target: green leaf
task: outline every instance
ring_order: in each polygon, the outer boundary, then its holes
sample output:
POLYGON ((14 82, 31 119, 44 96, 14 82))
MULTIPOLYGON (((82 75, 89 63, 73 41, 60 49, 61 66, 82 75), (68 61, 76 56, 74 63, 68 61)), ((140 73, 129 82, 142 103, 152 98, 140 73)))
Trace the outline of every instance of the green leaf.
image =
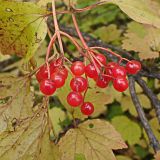
POLYGON ((84 155, 82 154, 75 154, 75 159, 73 160, 86 160, 84 155))
POLYGON ((122 47, 127 50, 131 51, 131 50, 135 51, 139 53, 139 57, 142 59, 155 58, 159 57, 160 45, 160 29, 159 29, 152 27, 136 23, 137 22, 132 22, 128 24, 127 34, 126 32, 125 36, 125 40, 124 38, 122 47), (139 43, 140 42, 142 43, 139 43))
POLYGON ((46 11, 33 3, 18 2, 14 2, 2 1, 0 7, 0 50, 2 54, 8 54, 10 55, 15 54, 21 57, 25 56, 25 60, 28 61, 34 54, 40 44, 41 44, 45 37, 47 32, 47 28, 45 20, 45 17, 46 11))
MULTIPOLYGON (((154 118, 150 120, 149 123, 155 136, 156 136, 159 141, 160 137, 160 130, 159 123, 157 118, 154 118)), ((149 144, 148 136, 147 136, 145 131, 143 130, 145 138, 149 144)))
POLYGON ((125 116, 117 116, 113 118, 112 121, 113 126, 115 127, 118 132, 120 132, 124 140, 126 140, 130 145, 134 145, 134 144, 138 143, 139 139, 140 141, 141 133, 141 129, 138 124, 132 121, 128 118, 125 116))
POLYGON ((110 120, 114 117, 120 115, 124 114, 123 113, 122 107, 118 104, 116 103, 111 104, 108 108, 108 109, 107 113, 106 118, 110 120))
POLYGON ((108 26, 104 26, 97 29, 94 33, 94 34, 100 38, 102 40, 106 42, 115 42, 115 43, 119 41, 120 39, 121 31, 117 29, 117 26, 113 24, 112 24, 108 26), (106 34, 103 34, 104 33, 106 34))
MULTIPOLYGON (((109 3, 113 3, 119 6, 121 10, 129 16, 129 17, 138 22, 151 25, 152 26, 156 26, 154 27, 160 28, 160 21, 159 12, 158 14, 157 10, 160 9, 160 5, 159 4, 154 2, 154 3, 150 0, 117 0, 105 0, 105 2, 109 3)), ((104 2, 104 0, 100 0, 103 2, 104 2)))
POLYGON ((71 129, 67 132, 65 136, 62 137, 58 144, 59 146, 60 151, 62 155, 61 160, 75 160, 75 155, 77 158, 77 154, 82 154, 84 155, 86 160, 103 160, 107 158, 107 160, 115 160, 115 157, 112 151, 113 150, 121 149, 127 147, 125 143, 123 141, 120 135, 108 122, 97 119, 93 119, 95 120, 90 120, 86 121, 78 126, 77 128, 71 129))
POLYGON ((136 146, 135 147, 135 151, 137 155, 139 155, 140 158, 143 159, 147 156, 148 153, 147 150, 146 150, 140 146, 138 145, 136 146))
POLYGON ((66 117, 65 112, 63 111, 59 108, 53 107, 53 108, 49 110, 49 113, 51 121, 54 127, 54 134, 56 134, 56 137, 60 132, 61 130, 62 132, 62 126, 61 128, 60 122, 64 121, 66 117))

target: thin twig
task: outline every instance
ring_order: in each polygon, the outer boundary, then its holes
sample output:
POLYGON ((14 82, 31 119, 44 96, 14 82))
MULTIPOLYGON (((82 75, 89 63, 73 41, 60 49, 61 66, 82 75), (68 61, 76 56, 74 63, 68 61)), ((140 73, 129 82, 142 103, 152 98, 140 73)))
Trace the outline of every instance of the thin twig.
POLYGON ((136 80, 140 86, 141 86, 145 93, 148 97, 152 103, 155 108, 157 115, 157 117, 160 125, 160 102, 157 97, 150 88, 149 89, 146 83, 143 79, 140 79, 142 78, 138 76, 134 77, 136 78, 136 80))
POLYGON ((134 104, 138 114, 143 127, 145 130, 148 136, 150 142, 155 152, 158 152, 160 149, 160 145, 157 139, 153 133, 153 132, 146 117, 141 105, 139 100, 136 94, 135 85, 135 79, 132 77, 130 77, 129 80, 129 84, 130 92, 132 99, 132 100, 134 104))

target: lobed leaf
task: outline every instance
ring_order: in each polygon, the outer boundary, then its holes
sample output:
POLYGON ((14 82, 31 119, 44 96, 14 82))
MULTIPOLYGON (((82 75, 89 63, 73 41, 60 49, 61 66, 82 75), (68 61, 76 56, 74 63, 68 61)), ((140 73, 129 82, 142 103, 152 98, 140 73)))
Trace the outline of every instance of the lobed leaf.
POLYGON ((105 121, 97 119, 93 119, 95 120, 90 120, 86 121, 78 126, 77 128, 69 130, 64 137, 62 137, 58 144, 60 150, 62 154, 61 160, 75 160, 75 157, 77 157, 77 154, 84 155, 81 157, 85 157, 85 160, 116 160, 116 159, 112 151, 113 150, 121 149, 127 147, 125 143, 123 141, 119 133, 114 129, 112 125, 105 121))
POLYGON ((131 18, 136 21, 144 24, 148 24, 155 27, 160 28, 160 20, 159 13, 157 11, 159 8, 160 10, 160 5, 158 3, 154 2, 154 3, 150 0, 117 0, 100 0, 103 2, 112 3, 118 5, 122 11, 128 15, 131 18), (155 10, 156 7, 157 10, 155 10))
POLYGON ((16 127, 14 131, 10 132, 3 132, 0 136, 0 155, 1 159, 6 160, 45 160, 56 160, 58 159, 58 151, 53 143, 49 139, 49 129, 47 123, 47 119, 46 112, 42 110, 41 111, 33 116, 33 117, 20 122, 20 124, 16 127), (57 152, 55 155, 54 151, 56 151, 57 152))
POLYGON ((10 55, 15 54, 22 57, 25 56, 25 59, 28 60, 32 57, 37 49, 45 38, 47 32, 47 28, 45 20, 46 10, 41 8, 35 4, 27 2, 28 3, 22 2, 15 2, 1 1, 0 10, 0 51, 2 54, 6 54, 10 55))
POLYGON ((125 40, 124 38, 122 47, 127 50, 132 51, 130 50, 135 51, 139 53, 139 57, 142 59, 146 59, 155 58, 159 57, 160 45, 160 29, 155 28, 140 24, 139 24, 135 22, 130 22, 128 26, 127 33, 123 36, 125 36, 125 40))
POLYGON ((116 128, 118 132, 120 132, 124 140, 125 140, 131 145, 137 144, 139 142, 141 135, 141 129, 138 124, 132 121, 128 118, 125 116, 117 116, 113 118, 112 121, 112 125, 116 128))
POLYGON ((0 91, 1 89, 0 96, 0 159, 7 160, 44 160, 42 159, 49 160, 58 160, 59 155, 58 154, 58 150, 55 146, 53 142, 49 140, 50 134, 47 113, 47 109, 44 103, 35 107, 33 112, 33 93, 30 92, 30 85, 28 79, 24 78, 17 78, 12 76, 8 76, 0 75, 0 91))

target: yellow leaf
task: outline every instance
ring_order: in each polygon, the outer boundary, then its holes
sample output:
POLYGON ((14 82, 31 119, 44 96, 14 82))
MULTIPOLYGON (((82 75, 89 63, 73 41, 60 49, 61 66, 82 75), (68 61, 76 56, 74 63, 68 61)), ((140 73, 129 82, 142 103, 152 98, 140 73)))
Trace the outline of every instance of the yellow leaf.
POLYGON ((101 0, 102 2, 113 3, 119 6, 121 10, 125 13, 131 18, 136 21, 141 23, 148 24, 155 27, 160 28, 160 23, 159 12, 156 11, 159 9, 160 9, 160 5, 158 3, 154 2, 154 3, 150 0, 117 0, 101 0), (157 6, 156 9, 155 11, 155 6, 157 6))
POLYGON ((131 160, 129 157, 125 156, 116 156, 117 160, 131 160))
POLYGON ((55 108, 50 109, 49 112, 49 113, 52 123, 54 127, 54 132, 56 135, 57 136, 60 132, 61 130, 62 132, 62 128, 59 123, 63 121, 64 119, 65 121, 66 116, 64 111, 62 111, 62 109, 54 107, 55 108))
POLYGON ((160 29, 155 28, 148 26, 136 23, 137 22, 133 22, 129 23, 127 32, 125 35, 125 40, 124 38, 122 47, 130 51, 131 50, 138 52, 139 52, 139 57, 142 59, 154 58, 159 57, 160 45, 160 29))
POLYGON ((36 3, 40 6, 46 6, 48 4, 46 3, 51 3, 53 1, 51 0, 40 0, 36 3))
POLYGON ((138 115, 134 105, 130 96, 123 96, 122 100, 121 101, 122 110, 125 111, 129 111, 130 114, 137 117, 138 115))
POLYGON ((112 151, 113 150, 121 149, 127 147, 120 135, 108 122, 97 119, 93 119, 95 120, 89 120, 81 124, 76 128, 72 129, 69 130, 64 137, 62 137, 58 144, 60 150, 62 154, 61 160, 75 160, 75 156, 78 154, 81 154, 85 156, 85 160, 116 160, 116 159, 112 151))
POLYGON ((118 41, 120 39, 121 31, 117 29, 117 26, 113 24, 112 24, 108 26, 104 26, 97 29, 94 33, 94 34, 100 38, 102 40, 106 42, 111 42, 118 41), (104 33, 106 34, 101 34, 104 33))
POLYGON ((30 92, 30 87, 29 80, 25 78, 17 78, 12 76, 8 76, 0 75, 0 121, 0 159, 7 160, 48 160, 58 160, 58 151, 53 143, 49 139, 50 134, 49 130, 47 112, 47 107, 43 104, 35 106, 33 110, 34 97, 32 92, 30 92))
POLYGON ((0 19, 0 50, 2 54, 8 54, 10 55, 15 54, 19 56, 25 56, 25 60, 29 60, 34 54, 38 47, 44 39, 46 35, 47 31, 47 28, 44 15, 46 14, 46 10, 41 8, 33 3, 18 2, 14 2, 2 1, 0 7, 0 14, 1 12, 0 19))
POLYGON ((0 155, 1 159, 6 160, 45 160, 58 160, 58 150, 54 144, 54 143, 49 140, 49 129, 47 123, 47 117, 46 110, 40 109, 39 112, 32 117, 27 119, 23 120, 20 121, 15 128, 15 130, 11 132, 7 131, 0 134, 0 147, 1 145, 0 155))
MULTIPOLYGON (((121 99, 121 104, 123 111, 129 111, 132 115, 137 117, 138 115, 134 105, 132 101, 132 98, 129 96, 123 96, 122 101, 121 99)), ((143 108, 148 109, 152 108, 151 107, 151 103, 147 96, 143 94, 137 94, 138 97, 143 108)))
POLYGON ((14 126, 13 128, 12 124, 15 120, 15 122, 19 119, 24 119, 29 117, 32 116, 33 112, 32 113, 33 99, 33 92, 32 94, 29 90, 29 84, 26 79, 22 78, 24 79, 17 78, 10 76, 6 76, 0 75, 0 102, 1 100, 0 106, 0 133, 6 130, 13 130, 14 126), (1 125, 1 124, 3 124, 3 128, 1 125))

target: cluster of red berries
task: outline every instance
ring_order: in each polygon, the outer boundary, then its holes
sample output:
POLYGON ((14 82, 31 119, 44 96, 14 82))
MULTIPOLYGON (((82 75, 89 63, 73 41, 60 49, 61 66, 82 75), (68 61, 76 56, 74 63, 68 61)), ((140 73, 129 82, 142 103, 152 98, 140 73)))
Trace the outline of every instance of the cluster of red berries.
POLYGON ((60 59, 55 60, 57 61, 51 61, 51 63, 49 65, 49 71, 46 65, 44 65, 41 67, 40 68, 36 74, 36 78, 39 83, 40 89, 42 93, 49 96, 53 94, 55 93, 53 92, 55 92, 57 88, 61 88, 65 83, 66 78, 67 80, 68 74, 68 70, 64 67, 60 64, 62 64, 62 60, 60 59))
MULTIPOLYGON (((106 63, 106 57, 102 54, 95 54, 95 64, 91 63, 86 66, 85 66, 83 62, 79 61, 72 63, 70 70, 74 76, 71 80, 70 82, 70 86, 72 90, 67 96, 67 101, 70 106, 75 107, 81 106, 81 112, 85 115, 91 115, 94 111, 94 107, 92 103, 88 102, 84 102, 84 98, 82 94, 82 93, 87 91, 88 85, 88 78, 90 78, 94 79, 97 86, 101 88, 105 88, 108 86, 109 82, 113 82, 113 86, 117 91, 121 92, 125 91, 128 87, 128 80, 126 79, 127 73, 130 74, 135 74, 140 71, 141 67, 141 64, 137 61, 134 60, 128 61, 125 67, 121 66, 117 63, 113 62, 106 63), (84 79, 83 74, 85 74, 85 78, 84 79)), ((48 79, 48 70, 46 66, 45 65, 40 68, 36 75, 37 79, 40 84, 40 89, 43 94, 48 95, 52 95, 56 90, 58 88, 62 87, 65 83, 65 81, 68 75, 68 71, 62 64, 62 59, 57 59, 56 61, 52 61, 49 66, 50 72, 50 79, 48 79)))

